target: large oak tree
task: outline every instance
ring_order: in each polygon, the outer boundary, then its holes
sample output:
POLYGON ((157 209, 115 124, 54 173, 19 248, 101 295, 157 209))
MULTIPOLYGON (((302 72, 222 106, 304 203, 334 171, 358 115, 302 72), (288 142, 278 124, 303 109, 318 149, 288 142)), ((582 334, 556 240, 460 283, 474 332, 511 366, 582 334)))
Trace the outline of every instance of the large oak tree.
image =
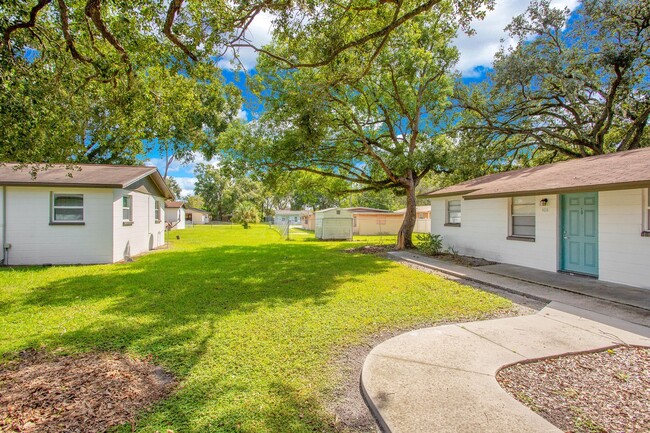
POLYGON ((650 111, 650 9, 644 2, 635 0, 584 0, 574 14, 550 7, 549 0, 532 2, 526 13, 515 18, 507 29, 517 42, 513 47, 502 49, 496 56, 493 73, 489 73, 487 82, 471 86, 458 86, 456 96, 465 118, 462 126, 464 139, 469 145, 478 147, 483 156, 499 162, 525 161, 535 156, 545 159, 581 157, 638 148, 650 145, 650 134, 647 128, 650 111))
POLYGON ((444 133, 449 121, 447 117, 453 85, 450 71, 457 58, 457 51, 449 43, 456 31, 456 24, 452 18, 450 9, 436 16, 416 18, 396 30, 382 52, 338 59, 337 64, 319 68, 285 70, 278 68, 274 62, 261 62, 260 79, 263 84, 266 112, 259 121, 249 125, 239 137, 225 146, 240 151, 231 156, 237 160, 249 160, 254 165, 262 165, 271 170, 305 171, 348 181, 354 191, 396 189, 406 196, 407 211, 398 235, 398 248, 412 248, 412 234, 416 216, 416 189, 421 179, 432 171, 446 171, 448 142, 444 133), (364 68, 371 56, 374 63, 359 79, 349 80, 337 75, 341 69, 364 68))

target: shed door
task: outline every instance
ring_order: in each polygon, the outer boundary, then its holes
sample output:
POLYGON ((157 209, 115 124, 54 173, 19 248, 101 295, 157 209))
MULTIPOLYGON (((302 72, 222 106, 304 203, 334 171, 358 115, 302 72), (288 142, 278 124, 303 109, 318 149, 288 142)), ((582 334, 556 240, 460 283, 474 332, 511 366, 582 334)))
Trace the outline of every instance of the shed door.
POLYGON ((564 194, 561 199, 561 270, 594 276, 598 276, 598 192, 592 193, 564 194))

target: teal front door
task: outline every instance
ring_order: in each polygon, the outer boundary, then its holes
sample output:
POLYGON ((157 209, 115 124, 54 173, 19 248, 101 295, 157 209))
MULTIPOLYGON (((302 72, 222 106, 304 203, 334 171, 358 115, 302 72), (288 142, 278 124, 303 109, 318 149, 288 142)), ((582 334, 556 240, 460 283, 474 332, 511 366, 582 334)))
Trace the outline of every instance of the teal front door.
POLYGON ((566 194, 561 196, 561 270, 589 275, 598 276, 598 192, 586 193, 566 194))

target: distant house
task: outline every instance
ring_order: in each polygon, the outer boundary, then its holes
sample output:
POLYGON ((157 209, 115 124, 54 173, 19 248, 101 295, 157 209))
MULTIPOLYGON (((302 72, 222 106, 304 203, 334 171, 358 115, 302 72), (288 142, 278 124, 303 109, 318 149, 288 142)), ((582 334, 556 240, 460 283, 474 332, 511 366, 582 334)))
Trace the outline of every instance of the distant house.
POLYGON ((165 218, 166 226, 167 230, 172 230, 185 229, 186 210, 183 201, 167 201, 165 204, 165 218))
POLYGON ((346 209, 336 208, 330 208, 315 212, 315 235, 317 239, 326 240, 350 240, 353 236, 353 216, 352 212, 346 209))
POLYGON ((186 207, 185 212, 185 219, 186 223, 190 223, 196 225, 208 224, 210 221, 210 215, 208 211, 201 209, 189 207, 186 207))
POLYGON ((362 207, 348 208, 346 210, 351 212, 353 217, 353 233, 356 235, 393 235, 397 234, 402 224, 404 218, 404 214, 400 214, 387 210, 377 209, 362 207))
MULTIPOLYGON (((414 232, 419 233, 431 233, 431 208, 428 204, 428 206, 416 206, 416 220, 414 228, 414 232)), ((406 208, 398 210, 394 212, 403 215, 406 213, 406 208)))
POLYGON ((316 219, 315 212, 309 211, 304 213, 303 213, 301 217, 301 224, 303 229, 306 230, 314 231, 315 229, 315 221, 316 219))
POLYGON ((0 165, 0 244, 2 248, 2 264, 9 265, 77 264, 111 263, 120 261, 156 248, 164 244, 164 201, 174 197, 156 168, 143 166, 93 165, 79 164, 71 168, 61 165, 55 165, 37 173, 33 178, 28 167, 21 167, 17 164, 0 165))
POLYGON ((274 224, 284 224, 297 225, 301 224, 301 217, 305 211, 299 210, 288 210, 275 210, 274 221, 273 219, 274 224))
POLYGON ((463 254, 549 271, 567 272, 592 276, 605 281, 625 284, 650 289, 650 148, 622 152, 573 160, 485 176, 424 194, 431 199, 432 232, 442 235, 446 244, 451 245, 463 254))

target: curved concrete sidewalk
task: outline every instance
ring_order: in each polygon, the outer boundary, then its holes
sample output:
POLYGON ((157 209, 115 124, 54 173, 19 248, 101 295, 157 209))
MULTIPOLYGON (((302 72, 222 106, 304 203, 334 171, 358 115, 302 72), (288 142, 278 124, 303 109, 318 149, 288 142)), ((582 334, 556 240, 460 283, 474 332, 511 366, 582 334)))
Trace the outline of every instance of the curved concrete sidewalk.
POLYGON ((513 398, 500 387, 495 377, 500 368, 509 364, 538 358, 610 347, 619 344, 650 346, 650 339, 609 325, 610 318, 557 303, 552 303, 537 314, 533 315, 427 328, 402 334, 376 346, 367 357, 362 370, 361 387, 365 399, 383 431, 396 433, 437 432, 470 433, 561 432, 557 428, 513 398))

